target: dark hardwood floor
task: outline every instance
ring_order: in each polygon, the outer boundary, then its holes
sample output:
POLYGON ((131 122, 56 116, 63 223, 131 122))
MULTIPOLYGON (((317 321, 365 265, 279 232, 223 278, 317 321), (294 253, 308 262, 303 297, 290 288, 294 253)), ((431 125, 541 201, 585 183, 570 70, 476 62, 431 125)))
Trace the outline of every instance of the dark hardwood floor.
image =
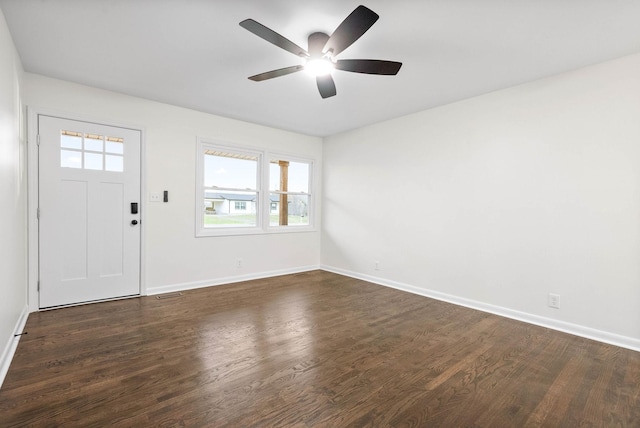
POLYGON ((311 272, 188 291, 181 296, 159 300, 155 296, 89 305, 31 314, 0 394, 0 427, 44 426, 207 427, 307 427, 386 426, 409 427, 640 427, 640 353, 612 346, 321 271, 311 272))

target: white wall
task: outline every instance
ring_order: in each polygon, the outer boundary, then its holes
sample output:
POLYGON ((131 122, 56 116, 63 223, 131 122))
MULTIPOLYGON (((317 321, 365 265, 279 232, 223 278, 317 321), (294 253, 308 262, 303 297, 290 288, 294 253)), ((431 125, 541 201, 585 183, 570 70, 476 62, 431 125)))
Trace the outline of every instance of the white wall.
POLYGON ((324 146, 322 263, 326 268, 359 277, 627 346, 640 349, 640 58, 639 54, 378 124, 325 139, 324 146), (419 211, 398 210, 396 215, 383 207, 390 201, 411 204, 419 198, 419 211), (548 292, 561 295, 561 309, 547 308, 548 292), (373 270, 377 259, 381 270, 373 270))
MULTIPOLYGON (((109 123, 122 123, 142 127, 145 133, 146 155, 146 201, 150 192, 169 191, 169 203, 147 203, 143 219, 145 230, 144 241, 146 277, 145 282, 147 291, 152 293, 201 286, 318 267, 320 250, 320 232, 195 238, 195 195, 196 137, 259 148, 267 148, 307 158, 314 158, 318 163, 318 183, 322 157, 321 139, 252 124, 53 79, 25 72, 24 83, 24 103, 30 107, 79 115, 109 123), (238 269, 235 262, 238 257, 243 259, 242 268, 238 269)), ((320 220, 318 211, 318 229, 320 220)))
POLYGON ((0 10, 0 385, 12 354, 12 348, 15 343, 13 335, 21 330, 21 324, 25 321, 27 299, 26 246, 26 152, 21 125, 20 84, 22 73, 22 67, 9 32, 3 15, 0 10))

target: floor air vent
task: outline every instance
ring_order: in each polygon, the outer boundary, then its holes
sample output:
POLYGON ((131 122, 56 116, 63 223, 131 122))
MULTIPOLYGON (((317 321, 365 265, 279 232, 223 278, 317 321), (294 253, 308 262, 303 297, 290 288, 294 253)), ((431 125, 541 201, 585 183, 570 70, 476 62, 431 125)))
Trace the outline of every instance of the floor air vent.
POLYGON ((179 297, 183 296, 183 293, 181 292, 171 292, 173 293, 169 293, 158 295, 157 294, 156 299, 161 300, 166 299, 179 297))

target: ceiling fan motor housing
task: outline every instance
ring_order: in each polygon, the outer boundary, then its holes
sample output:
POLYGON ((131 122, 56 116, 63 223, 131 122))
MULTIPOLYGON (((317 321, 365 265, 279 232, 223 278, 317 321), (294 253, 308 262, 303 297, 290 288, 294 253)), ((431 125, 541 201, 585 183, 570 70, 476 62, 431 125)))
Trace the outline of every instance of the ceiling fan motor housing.
POLYGON ((308 51, 311 58, 317 59, 322 58, 324 54, 323 50, 326 44, 329 39, 329 35, 321 32, 315 32, 310 34, 308 38, 308 51))

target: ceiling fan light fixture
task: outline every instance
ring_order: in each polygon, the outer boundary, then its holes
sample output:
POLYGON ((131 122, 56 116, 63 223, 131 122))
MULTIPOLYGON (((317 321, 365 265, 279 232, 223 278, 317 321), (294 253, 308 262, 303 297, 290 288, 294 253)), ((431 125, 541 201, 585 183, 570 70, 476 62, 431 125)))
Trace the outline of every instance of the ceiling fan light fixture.
POLYGON ((310 59, 305 62, 304 67, 305 71, 316 77, 321 76, 329 75, 335 69, 335 65, 330 59, 326 58, 318 58, 314 59, 310 59))
POLYGON ((287 75, 303 70, 314 77, 320 94, 323 99, 335 96, 337 92, 332 73, 333 69, 350 72, 377 75, 396 75, 403 63, 393 61, 370 59, 334 59, 342 52, 350 46, 357 40, 380 18, 376 13, 361 4, 342 21, 331 35, 317 31, 308 35, 308 49, 306 50, 267 27, 252 19, 246 19, 240 22, 240 26, 266 41, 303 59, 304 63, 261 73, 248 78, 253 81, 261 81, 287 75))

